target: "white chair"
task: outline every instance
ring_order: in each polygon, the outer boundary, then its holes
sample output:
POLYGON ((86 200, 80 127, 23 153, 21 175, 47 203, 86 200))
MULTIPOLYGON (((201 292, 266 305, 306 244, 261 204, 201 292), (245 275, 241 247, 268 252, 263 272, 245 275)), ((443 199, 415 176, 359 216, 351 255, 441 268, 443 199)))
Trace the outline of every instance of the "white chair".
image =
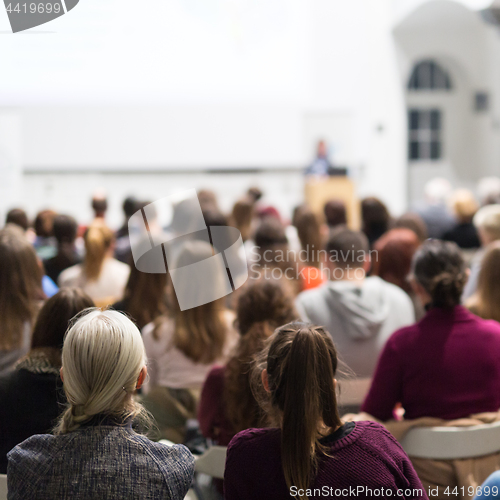
POLYGON ((7 476, 3 474, 0 474, 0 500, 7 500, 7 476))
POLYGON ((417 458, 440 460, 449 460, 473 458, 492 454, 500 452, 500 421, 495 423, 466 427, 417 427, 410 430, 399 443, 410 457, 417 458))
POLYGON ((354 378, 352 379, 338 380, 340 390, 339 401, 339 405, 344 406, 361 406, 370 388, 372 380, 371 378, 354 378))
POLYGON ((224 475, 227 448, 222 446, 212 446, 200 456, 195 457, 195 471, 198 473, 202 473, 218 479, 223 479, 224 475))

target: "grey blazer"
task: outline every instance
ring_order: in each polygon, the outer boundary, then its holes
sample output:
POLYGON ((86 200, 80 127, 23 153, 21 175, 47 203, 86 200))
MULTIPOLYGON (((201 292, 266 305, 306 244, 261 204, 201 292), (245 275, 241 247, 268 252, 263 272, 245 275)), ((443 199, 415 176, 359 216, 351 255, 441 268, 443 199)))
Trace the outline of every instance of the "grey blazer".
POLYGON ((35 435, 13 448, 8 455, 8 500, 15 500, 120 500, 124 499, 159 500, 182 500, 190 487, 194 472, 194 459, 188 449, 182 445, 169 446, 153 442, 132 430, 131 426, 103 425, 86 427, 64 435, 35 435))

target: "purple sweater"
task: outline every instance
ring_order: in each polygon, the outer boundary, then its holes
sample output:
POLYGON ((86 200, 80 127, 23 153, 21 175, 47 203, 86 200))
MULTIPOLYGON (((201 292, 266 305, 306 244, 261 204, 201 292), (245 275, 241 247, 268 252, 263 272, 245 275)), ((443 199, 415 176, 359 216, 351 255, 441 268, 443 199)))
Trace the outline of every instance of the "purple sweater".
POLYGON ((433 308, 417 324, 397 330, 390 338, 382 351, 369 393, 361 409, 382 421, 390 419, 396 403, 400 402, 405 410, 405 419, 413 419, 426 416, 450 420, 482 412, 496 412, 500 407, 500 323, 480 319, 460 305, 451 310, 433 308))
MULTIPOLYGON (((374 493, 370 494, 367 489, 379 490, 379 498, 417 499, 427 499, 427 495, 409 459, 393 436, 382 426, 373 422, 356 422, 354 429, 346 436, 330 444, 331 456, 321 461, 318 473, 311 487, 316 489, 316 497, 325 498, 341 498, 374 499, 374 493), (381 488, 392 491, 388 494, 380 494, 381 488), (397 489, 403 490, 403 496, 397 496, 397 489)), ((226 500, 278 500, 291 498, 282 469, 280 451, 280 429, 250 429, 239 433, 233 439, 228 447, 224 481, 224 496, 226 500)), ((314 498, 312 491, 310 498, 314 498)))

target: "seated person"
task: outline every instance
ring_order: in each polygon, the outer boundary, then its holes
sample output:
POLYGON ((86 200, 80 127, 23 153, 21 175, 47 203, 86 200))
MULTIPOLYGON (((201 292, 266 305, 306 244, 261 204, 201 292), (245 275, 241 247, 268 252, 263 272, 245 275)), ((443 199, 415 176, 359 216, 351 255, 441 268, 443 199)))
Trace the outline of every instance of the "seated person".
POLYGON ((260 392, 276 424, 274 428, 245 430, 235 436, 228 447, 224 480, 224 499, 237 500, 313 498, 312 490, 321 491, 323 498, 373 498, 373 490, 384 488, 383 498, 397 497, 399 490, 412 490, 411 499, 427 499, 426 493, 408 457, 390 433, 379 424, 372 422, 342 422, 337 409, 335 376, 337 365, 337 354, 330 335, 322 328, 301 323, 291 323, 280 328, 269 338, 259 363, 255 367, 255 379, 262 382, 254 389, 260 392), (360 486, 367 490, 359 491, 360 486))
POLYGON ((332 338, 342 359, 358 377, 371 377, 375 369, 378 357, 390 335, 399 328, 413 323, 415 319, 412 301, 406 293, 398 287, 375 276, 365 277, 370 266, 368 240, 364 234, 342 227, 332 232, 327 245, 327 263, 330 281, 320 287, 303 292, 297 297, 296 307, 303 320, 325 326, 332 338))
POLYGON ((0 378, 0 423, 0 473, 5 474, 7 470, 7 453, 15 446, 34 434, 49 433, 54 426, 62 408, 61 403, 65 403, 59 373, 61 366, 61 351, 64 336, 72 318, 84 309, 95 306, 91 298, 79 289, 68 288, 59 292, 45 303, 39 313, 34 329, 29 353, 17 363, 14 370, 7 375, 0 378))
POLYGON ((417 251, 412 263, 413 287, 428 312, 418 323, 396 331, 388 341, 381 355, 369 393, 361 409, 382 421, 392 419, 395 405, 400 403, 405 411, 405 418, 433 417, 451 420, 483 412, 497 412, 500 405, 500 324, 478 318, 459 304, 466 278, 466 268, 457 244, 430 239, 417 251))
POLYGON ((63 346, 61 375, 68 403, 55 430, 56 435, 35 435, 14 448, 8 455, 8 490, 10 499, 59 500, 65 498, 84 498, 88 500, 109 500, 121 498, 159 498, 173 500, 183 500, 190 486, 194 472, 194 460, 190 452, 182 445, 169 446, 151 441, 133 430, 132 424, 144 415, 144 410, 133 398, 135 391, 140 388, 147 375, 145 350, 139 330, 127 317, 116 311, 91 310, 80 316, 67 333, 63 346))

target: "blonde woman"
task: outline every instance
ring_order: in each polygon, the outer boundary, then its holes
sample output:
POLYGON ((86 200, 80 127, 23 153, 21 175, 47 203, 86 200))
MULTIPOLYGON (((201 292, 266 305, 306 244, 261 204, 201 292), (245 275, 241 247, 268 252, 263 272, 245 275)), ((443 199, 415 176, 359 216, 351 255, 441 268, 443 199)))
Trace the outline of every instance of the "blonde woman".
MULTIPOLYGON (((146 395, 144 403, 156 418, 162 436, 173 441, 181 442, 183 438, 184 426, 188 418, 195 418, 197 404, 202 386, 208 373, 215 364, 224 364, 237 341, 238 336, 233 326, 235 315, 224 307, 224 298, 203 304, 206 290, 218 287, 222 279, 227 279, 226 270, 214 264, 204 275, 201 283, 195 283, 188 280, 177 284, 175 291, 179 297, 189 298, 202 305, 181 311, 177 295, 172 294, 173 312, 163 316, 143 329, 143 337, 149 361, 149 380, 144 389, 146 395)), ((208 243, 201 241, 192 241, 183 245, 179 252, 179 257, 172 267, 177 269, 212 257, 212 248, 208 243)))
POLYGON ((32 327, 34 323, 36 314, 45 296, 42 289, 42 270, 37 259, 35 251, 20 228, 9 225, 4 229, 0 231, 0 375, 4 375, 13 368, 16 361, 28 352, 30 345, 32 327))
POLYGON ((482 261, 481 268, 479 273, 477 291, 465 304, 470 311, 484 319, 491 319, 500 322, 500 240, 490 244, 487 248, 482 261))
POLYGON ((144 410, 133 398, 135 392, 143 383, 147 374, 145 350, 139 330, 128 318, 119 312, 90 309, 79 317, 67 333, 63 346, 61 375, 68 404, 55 430, 55 435, 35 435, 14 448, 8 455, 8 478, 9 500, 25 499, 52 500, 67 498, 84 498, 88 500, 101 500, 122 498, 133 499, 183 499, 191 483, 194 471, 194 458, 183 445, 171 446, 153 442, 132 430, 132 423, 144 415, 144 410))
POLYGON ((97 306, 107 306, 122 298, 130 272, 129 266, 113 258, 115 238, 114 233, 102 222, 95 221, 87 230, 84 235, 85 251, 85 257, 83 263, 70 267, 61 273, 58 282, 60 287, 80 287, 94 300, 97 306))

